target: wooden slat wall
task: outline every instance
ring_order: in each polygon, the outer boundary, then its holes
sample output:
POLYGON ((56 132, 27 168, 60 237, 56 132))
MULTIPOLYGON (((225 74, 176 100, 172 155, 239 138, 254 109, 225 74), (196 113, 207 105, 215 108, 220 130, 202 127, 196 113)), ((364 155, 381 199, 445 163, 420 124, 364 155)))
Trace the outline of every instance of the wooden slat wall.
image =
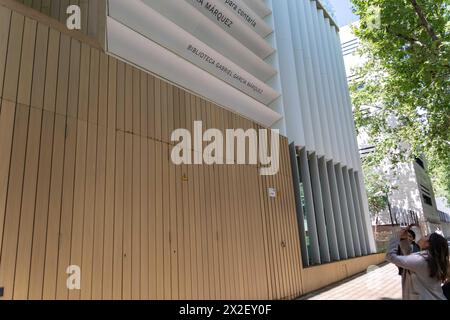
MULTIPOLYGON (((5 288, 5 299, 284 299, 298 297, 302 292, 300 251, 287 140, 282 138, 281 171, 274 177, 260 177, 257 166, 174 166, 170 160, 171 145, 170 134, 175 127, 192 129, 194 120, 202 120, 205 128, 259 128, 256 124, 105 54, 76 37, 0 5, 0 286, 5 288), (68 290, 66 269, 70 264, 82 267, 81 290, 68 290), (279 190, 278 198, 268 198, 268 187, 279 190)), ((57 13, 52 1, 41 1, 41 8, 57 13)))

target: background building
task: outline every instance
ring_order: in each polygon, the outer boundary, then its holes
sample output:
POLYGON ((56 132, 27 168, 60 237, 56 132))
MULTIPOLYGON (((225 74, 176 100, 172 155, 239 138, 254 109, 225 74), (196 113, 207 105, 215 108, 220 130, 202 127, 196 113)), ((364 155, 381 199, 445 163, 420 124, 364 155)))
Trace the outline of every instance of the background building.
POLYGON ((0 287, 4 289, 5 299, 291 299, 345 278, 383 260, 383 255, 375 255, 359 161, 337 29, 318 1, 132 0, 66 0, 26 1, 0 0, 0 287), (284 136, 281 140, 280 172, 274 176, 260 176, 258 166, 176 166, 169 160, 173 144, 169 137, 175 128, 188 128, 191 132, 195 120, 203 121, 205 128, 278 128, 284 136), (68 4, 79 4, 82 16, 81 31, 69 31, 66 26, 68 4), (81 290, 67 290, 67 271, 69 266, 80 266, 81 290))
POLYGON ((440 197, 436 198, 437 204, 437 210, 440 218, 441 224, 441 229, 445 237, 450 240, 450 208, 448 202, 443 198, 438 198, 440 197))

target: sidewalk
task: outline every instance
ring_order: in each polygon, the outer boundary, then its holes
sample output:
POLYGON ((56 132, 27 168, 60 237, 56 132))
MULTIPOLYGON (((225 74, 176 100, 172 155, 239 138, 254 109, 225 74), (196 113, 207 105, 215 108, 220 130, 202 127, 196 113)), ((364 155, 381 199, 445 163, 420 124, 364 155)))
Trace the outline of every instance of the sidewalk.
POLYGON ((361 274, 337 284, 314 293, 302 297, 301 300, 401 300, 401 278, 398 274, 398 268, 392 264, 385 264, 374 268, 374 271, 367 273, 361 274))

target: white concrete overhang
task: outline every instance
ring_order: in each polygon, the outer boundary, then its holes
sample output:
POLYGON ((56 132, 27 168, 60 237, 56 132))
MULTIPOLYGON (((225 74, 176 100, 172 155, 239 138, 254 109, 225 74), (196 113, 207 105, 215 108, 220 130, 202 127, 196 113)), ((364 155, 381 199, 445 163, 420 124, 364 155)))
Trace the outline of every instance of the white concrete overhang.
POLYGON ((118 0, 110 0, 109 5, 109 16, 122 24, 180 56, 253 98, 266 105, 268 105, 280 96, 278 92, 231 61, 160 14, 139 0, 130 0, 126 1, 118 0))
MULTIPOLYGON (((182 0, 196 9, 210 21, 218 26, 252 51, 263 60, 275 52, 275 49, 271 47, 269 43, 247 25, 234 15, 223 3, 218 0, 207 0, 200 2, 197 0, 182 0), (212 13, 206 6, 209 2, 214 4, 223 14, 219 20, 217 16, 214 9, 212 13), (224 19, 226 17, 230 18, 232 23, 227 23, 224 19)), ((161 0, 144 0, 145 3, 159 1, 161 0)))
POLYGON ((246 27, 248 35, 242 35, 238 40, 204 15, 194 7, 185 1, 175 0, 143 0, 144 3, 186 31, 239 65, 259 79, 265 82, 275 76, 277 72, 272 66, 263 60, 276 51, 266 42, 246 27))
POLYGON ((110 17, 107 17, 107 49, 108 53, 130 63, 170 81, 209 100, 214 102, 229 110, 239 114, 266 127, 270 127, 283 117, 268 107, 195 65, 169 50, 110 17))

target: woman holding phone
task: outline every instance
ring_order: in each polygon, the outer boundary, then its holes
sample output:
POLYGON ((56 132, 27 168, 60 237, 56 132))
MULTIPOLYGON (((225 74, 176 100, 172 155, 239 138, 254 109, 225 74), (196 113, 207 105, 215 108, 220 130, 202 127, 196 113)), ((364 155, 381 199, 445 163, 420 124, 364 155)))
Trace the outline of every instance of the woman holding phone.
POLYGON ((449 259, 449 251, 446 239, 440 235, 436 233, 431 234, 419 240, 418 244, 422 251, 405 256, 398 255, 397 249, 401 242, 408 239, 408 230, 413 226, 409 226, 408 228, 401 230, 401 232, 393 236, 389 245, 386 260, 405 270, 405 278, 403 292, 403 300, 446 300, 442 288, 442 284, 448 279, 449 259))

